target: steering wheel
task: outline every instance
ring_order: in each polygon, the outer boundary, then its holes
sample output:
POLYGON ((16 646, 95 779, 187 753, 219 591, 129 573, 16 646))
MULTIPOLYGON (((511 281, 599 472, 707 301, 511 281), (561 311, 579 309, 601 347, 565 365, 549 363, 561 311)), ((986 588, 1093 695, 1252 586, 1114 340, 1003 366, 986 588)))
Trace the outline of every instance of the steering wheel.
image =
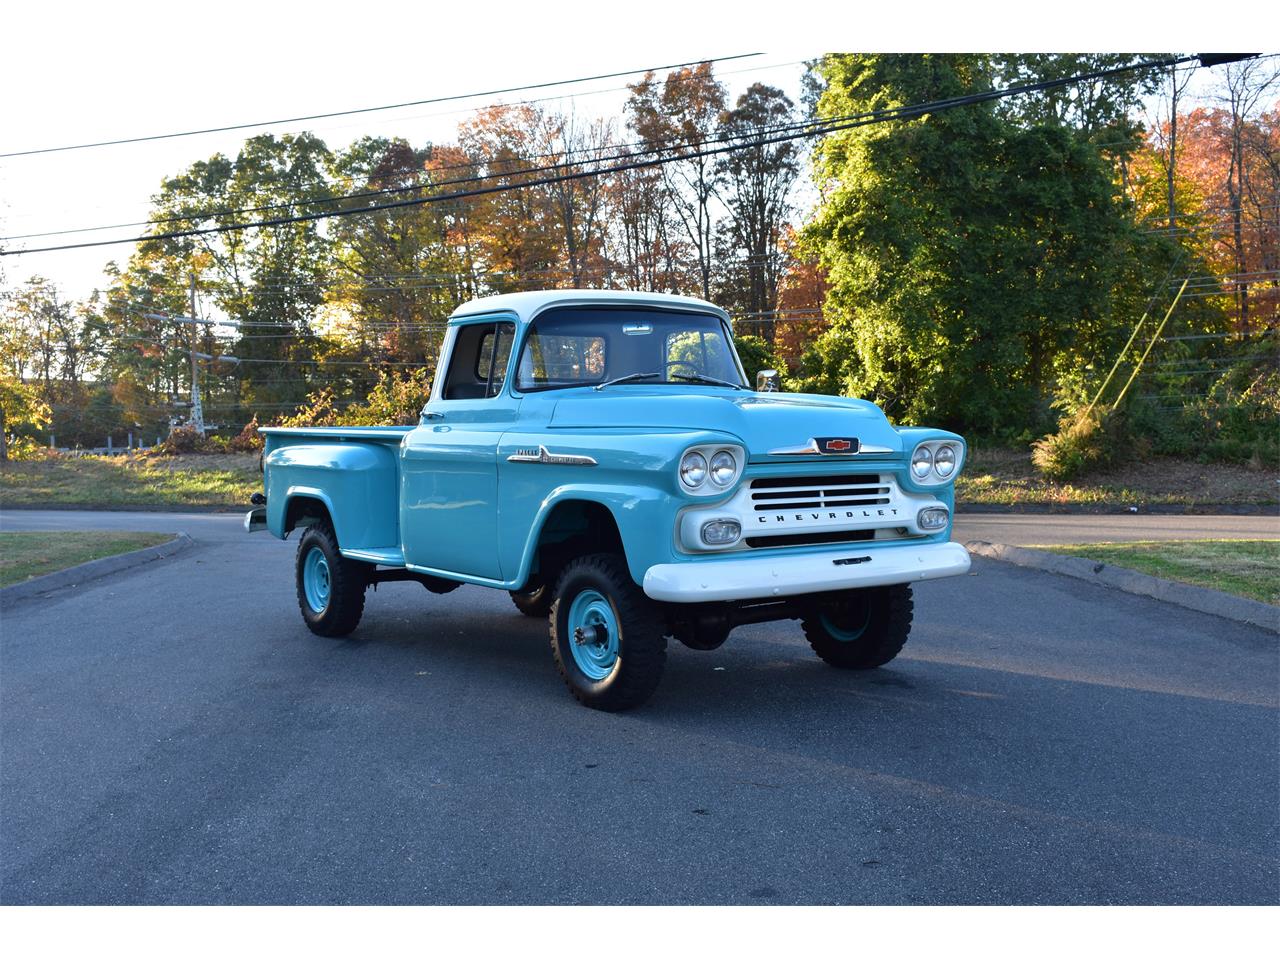
POLYGON ((669 371, 671 367, 683 365, 691 368, 694 374, 698 374, 699 372, 697 365, 691 361, 676 359, 678 360, 667 360, 664 364, 664 368, 663 372, 664 380, 670 380, 669 371))

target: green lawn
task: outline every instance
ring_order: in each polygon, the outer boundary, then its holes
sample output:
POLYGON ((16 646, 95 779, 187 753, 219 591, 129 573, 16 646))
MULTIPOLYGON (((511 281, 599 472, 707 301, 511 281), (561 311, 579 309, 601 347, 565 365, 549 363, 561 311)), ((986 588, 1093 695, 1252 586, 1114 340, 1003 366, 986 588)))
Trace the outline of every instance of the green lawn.
POLYGON ((262 488, 256 453, 170 457, 118 456, 61 457, 54 459, 0 464, 0 506, 73 505, 87 507, 136 507, 238 506, 247 504, 251 494, 262 488))
POLYGON ((1280 604, 1280 541, 1254 540, 1179 540, 1046 546, 1039 549, 1091 559, 1170 580, 1206 587, 1273 604, 1280 604))
POLYGON ((49 573, 89 561, 163 543, 173 538, 173 534, 163 533, 103 531, 83 532, 0 532, 0 587, 22 582, 32 577, 49 573))

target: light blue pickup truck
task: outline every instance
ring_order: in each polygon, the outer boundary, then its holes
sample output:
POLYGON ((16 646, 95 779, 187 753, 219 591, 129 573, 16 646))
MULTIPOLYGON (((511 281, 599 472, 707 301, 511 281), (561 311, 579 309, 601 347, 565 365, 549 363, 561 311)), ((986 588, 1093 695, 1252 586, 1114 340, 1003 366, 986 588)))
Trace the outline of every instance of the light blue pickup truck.
POLYGON ((943 430, 892 426, 874 404, 850 398, 778 393, 768 370, 752 390, 735 353, 728 314, 702 300, 655 294, 564 290, 511 294, 475 300, 460 307, 449 321, 430 398, 414 427, 265 428, 264 489, 244 525, 283 538, 301 528, 296 564, 297 598, 307 627, 325 637, 345 636, 357 628, 370 584, 411 579, 440 594, 467 583, 509 591, 520 612, 549 619, 553 660, 572 694, 587 706, 615 711, 643 703, 660 682, 669 637, 697 650, 715 649, 739 625, 796 618, 817 655, 836 668, 867 669, 885 664, 899 653, 912 626, 912 582, 966 573, 970 557, 950 537, 955 484, 966 454, 963 439, 943 430))

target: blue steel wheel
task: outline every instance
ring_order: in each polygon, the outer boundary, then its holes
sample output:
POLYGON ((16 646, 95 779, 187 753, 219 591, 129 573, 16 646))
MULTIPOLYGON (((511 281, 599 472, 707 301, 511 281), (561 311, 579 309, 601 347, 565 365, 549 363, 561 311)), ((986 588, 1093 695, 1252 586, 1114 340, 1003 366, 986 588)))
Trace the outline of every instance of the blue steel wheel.
POLYGON ((331 592, 331 582, 329 566, 322 550, 317 546, 313 546, 307 554, 303 567, 303 580, 304 592, 307 603, 316 614, 322 614, 328 605, 331 592))
POLYGON ((339 637, 348 635, 356 628, 362 615, 366 590, 372 565, 342 557, 335 533, 327 524, 316 524, 306 528, 300 540, 296 560, 296 589, 299 608, 305 623, 312 632, 322 636, 339 637))
POLYGON ((584 590, 573 599, 568 616, 568 623, 573 659, 585 676, 594 681, 600 681, 607 677, 617 664, 619 647, 617 619, 608 600, 596 590, 584 590))
POLYGON ((560 572, 550 617, 552 651, 558 671, 574 697, 585 706, 614 712, 637 706, 649 698, 658 684, 665 664, 666 626, 661 609, 651 602, 632 578, 624 558, 614 554, 595 554, 574 559, 560 572))
POLYGON ((845 611, 843 615, 833 616, 825 612, 820 615, 822 626, 833 639, 842 643, 850 643, 862 637, 870 624, 871 618, 871 603, 862 604, 862 610, 855 608, 850 611, 845 611))
POLYGON ((824 599, 802 618, 802 628, 814 652, 829 665, 845 669, 870 669, 884 665, 896 657, 908 639, 913 617, 912 586, 904 584, 850 591, 834 600, 824 599))

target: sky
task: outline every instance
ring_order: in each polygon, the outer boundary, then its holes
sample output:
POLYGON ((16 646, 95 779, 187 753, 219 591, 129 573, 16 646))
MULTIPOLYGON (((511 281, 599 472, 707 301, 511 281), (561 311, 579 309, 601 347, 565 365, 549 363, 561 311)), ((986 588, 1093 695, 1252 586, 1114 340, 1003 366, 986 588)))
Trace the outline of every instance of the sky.
MULTIPOLYGON (((716 65, 733 98, 756 80, 780 87, 797 100, 804 61, 828 50, 1097 49, 1099 37, 1074 16, 1071 24, 1040 23, 1027 4, 986 4, 993 19, 975 21, 962 7, 912 3, 919 16, 904 22, 898 8, 869 10, 852 3, 661 0, 628 4, 588 3, 352 4, 221 1, 215 5, 132 2, 86 4, 48 0, 39 4, 8 4, 0 37, 0 153, 344 110, 757 52, 761 55, 716 65), (1019 12, 1017 21, 999 19, 1001 8, 1019 12), (1010 36, 1008 22, 1027 32, 1010 36)), ((544 90, 192 137, 0 159, 0 237, 146 219, 150 199, 161 179, 219 151, 233 156, 245 138, 261 132, 313 131, 335 148, 363 135, 401 136, 416 145, 454 141, 457 124, 481 105, 547 97, 542 106, 590 116, 620 116, 630 76, 544 90)), ((35 274, 50 278, 71 298, 82 298, 104 282, 102 269, 108 260, 126 261, 133 246, 124 245, 0 258, 4 281, 12 286, 35 274)), ((1108 49, 1187 49, 1193 38, 1161 38, 1109 14, 1108 49)), ((138 234, 137 227, 113 231, 1 242, 4 249, 138 234)), ((1218 40, 1197 30, 1194 42, 1218 40)), ((1087 14, 1090 1, 1072 7, 1087 14)))

